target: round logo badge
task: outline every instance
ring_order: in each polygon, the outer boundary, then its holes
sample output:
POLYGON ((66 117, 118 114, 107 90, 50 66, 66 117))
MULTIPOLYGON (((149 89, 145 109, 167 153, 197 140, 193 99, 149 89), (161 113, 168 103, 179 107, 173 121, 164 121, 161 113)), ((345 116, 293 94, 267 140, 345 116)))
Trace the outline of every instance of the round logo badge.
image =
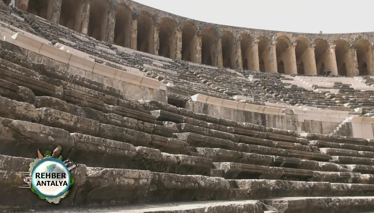
POLYGON ((62 161, 58 159, 54 158, 45 158, 37 163, 33 169, 31 175, 31 184, 38 194, 46 198, 57 198, 65 194, 69 190, 70 184, 70 173, 68 169, 62 161))

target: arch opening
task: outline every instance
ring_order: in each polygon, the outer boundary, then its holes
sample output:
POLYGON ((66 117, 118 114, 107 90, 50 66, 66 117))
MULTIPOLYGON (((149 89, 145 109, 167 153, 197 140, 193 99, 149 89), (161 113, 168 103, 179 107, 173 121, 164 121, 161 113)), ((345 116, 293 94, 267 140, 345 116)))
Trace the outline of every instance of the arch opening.
POLYGON ((336 43, 336 50, 335 48, 337 66, 338 70, 338 75, 342 76, 346 76, 350 73, 347 73, 351 70, 347 67, 351 67, 352 65, 349 43, 343 40, 338 40, 336 43))
POLYGON ((98 40, 104 40, 105 38, 105 34, 107 26, 108 14, 109 8, 109 4, 108 0, 91 0, 90 9, 90 14, 88 30, 88 35, 98 40))
POLYGON ((327 72, 325 63, 326 64, 328 63, 329 55, 329 46, 327 42, 327 41, 320 39, 316 39, 315 43, 316 43, 315 51, 315 55, 317 70, 317 75, 321 75, 326 70, 327 72))
POLYGON ((217 65, 216 60, 215 54, 216 50, 216 32, 214 28, 210 27, 206 28, 204 28, 202 32, 202 63, 208 65, 215 66, 217 65))
POLYGON ((354 46, 356 50, 357 54, 357 60, 359 72, 359 75, 368 75, 373 73, 372 70, 373 69, 372 66, 371 62, 372 60, 372 48, 370 42, 366 40, 362 39, 361 39, 357 41, 354 46))
MULTIPOLYGON (((309 41, 305 38, 301 38, 303 37, 296 39, 296 46, 295 51, 297 67, 297 73, 300 75, 304 75, 306 74, 305 70, 307 69, 305 66, 306 63, 307 65, 308 57, 310 57, 307 53, 307 51, 309 47, 309 41)), ((308 66, 309 70, 311 65, 308 66)))
POLYGON ((114 36, 114 43, 117 45, 130 48, 131 46, 132 30, 131 32, 132 24, 132 13, 129 7, 123 3, 122 3, 118 5, 116 14, 116 18, 114 36))
POLYGON ((224 67, 236 69, 237 68, 234 62, 235 62, 235 49, 234 51, 235 45, 235 39, 232 33, 227 31, 225 31, 222 36, 221 39, 222 49, 223 65, 224 67))
POLYGON ((53 1, 49 0, 30 0, 28 6, 28 12, 43 18, 47 20, 51 20, 52 16, 53 8, 53 1))
POLYGON ((280 36, 275 40, 277 41, 276 46, 276 55, 278 66, 278 73, 282 73, 286 74, 289 73, 290 70, 292 65, 290 64, 292 63, 291 58, 291 47, 290 49, 291 44, 290 40, 285 36, 280 36), (279 67, 282 66, 284 67, 279 67))
POLYGON ((81 31, 82 19, 81 15, 83 12, 83 0, 62 0, 61 10, 60 21, 59 19, 59 24, 75 31, 79 32, 81 31))
POLYGON ((240 42, 242 55, 243 67, 244 70, 253 70, 253 59, 252 50, 251 46, 253 41, 252 37, 248 34, 242 34, 242 38, 240 42))
POLYGON ((190 22, 186 22, 183 27, 182 30, 182 60, 194 62, 198 62, 196 49, 197 45, 196 36, 197 28, 190 22))
POLYGON ((172 19, 168 18, 163 18, 160 23, 159 38, 160 43, 159 50, 159 55, 162 56, 170 58, 175 59, 176 51, 176 35, 175 37, 176 29, 176 24, 172 19))
POLYGON ((154 24, 152 20, 152 18, 150 14, 146 12, 142 12, 138 18, 137 21, 138 24, 137 29, 137 50, 140 51, 148 53, 153 54, 154 51, 153 46, 154 48, 154 43, 153 39, 154 39, 153 33, 154 29, 154 24))
POLYGON ((272 71, 271 68, 269 61, 270 61, 270 41, 268 38, 264 37, 260 37, 259 40, 258 46, 260 66, 260 71, 263 72, 270 72, 272 71))

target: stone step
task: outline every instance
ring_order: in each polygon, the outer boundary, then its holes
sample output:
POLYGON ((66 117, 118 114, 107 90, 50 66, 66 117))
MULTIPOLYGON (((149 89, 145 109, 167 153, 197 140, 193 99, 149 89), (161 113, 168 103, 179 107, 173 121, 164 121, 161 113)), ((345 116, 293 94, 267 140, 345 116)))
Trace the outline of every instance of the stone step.
POLYGON ((332 148, 320 148, 321 153, 327 154, 333 156, 346 156, 359 157, 374 158, 374 152, 368 151, 360 151, 344 149, 332 148))
POLYGON ((260 165, 278 167, 305 169, 319 171, 342 172, 349 172, 350 170, 346 169, 341 165, 329 162, 321 162, 296 158, 288 157, 283 157, 271 155, 265 155, 253 153, 249 153, 224 149, 217 148, 197 147, 196 150, 200 155, 200 156, 212 159, 214 163, 215 162, 231 162, 244 163, 256 165, 260 165))
POLYGON ((374 146, 366 145, 357 145, 345 143, 340 143, 323 141, 315 140, 313 141, 309 141, 310 144, 321 148, 336 148, 353 150, 362 151, 374 151, 374 146))
POLYGON ((341 164, 351 164, 368 165, 374 165, 374 159, 372 158, 357 157, 345 156, 332 156, 331 161, 332 162, 338 163, 341 164))
MULTIPOLYGON (((105 206, 110 205, 124 205, 141 203, 162 202, 204 201, 209 200, 228 200, 230 197, 230 185, 228 181, 222 178, 210 177, 195 175, 183 175, 136 170, 90 167, 80 164, 71 172, 76 182, 69 195, 58 207, 62 207, 105 206)), ((0 200, 0 207, 16 207, 27 208, 50 207, 50 204, 40 199, 28 189, 18 188, 24 184, 20 172, 28 172, 27 164, 34 159, 23 159, 7 156, 9 157, 1 159, 0 170, 0 193, 8 195, 0 200), (18 163, 22 166, 17 167, 18 163)))
POLYGON ((361 138, 353 138, 344 136, 332 135, 313 134, 309 133, 304 133, 300 135, 310 140, 314 140, 330 142, 339 143, 349 144, 356 145, 365 146, 369 144, 368 140, 361 138))
POLYGON ((54 150, 59 144, 63 149, 62 155, 76 157, 80 162, 95 166, 113 167, 143 169, 148 169, 154 171, 209 175, 212 167, 212 159, 206 158, 183 155, 178 155, 163 153, 158 150, 145 147, 135 147, 131 144, 77 133, 70 134, 66 130, 23 121, 0 118, 0 153, 6 155, 28 157, 35 157, 36 150, 42 148, 46 150, 54 150))
POLYGON ((340 183, 318 182, 293 181, 285 180, 264 180, 259 179, 255 180, 229 180, 233 194, 233 199, 244 199, 248 200, 257 199, 265 199, 285 197, 308 197, 331 196, 370 196, 374 195, 374 184, 362 184, 340 183))
POLYGON ((351 171, 354 172, 358 172, 364 174, 374 174, 374 166, 372 165, 365 165, 351 164, 347 164, 345 165, 341 165, 347 168, 351 171))
POLYGON ((230 140, 220 139, 215 137, 211 137, 195 133, 187 132, 182 133, 176 133, 175 136, 180 140, 187 142, 190 146, 199 147, 221 148, 230 150, 246 152, 251 153, 255 153, 268 155, 272 155, 288 157, 293 157, 305 159, 309 159, 327 161, 331 158, 329 155, 313 152, 307 152, 296 150, 290 150, 275 148, 256 145, 252 145, 234 142, 230 140))
POLYGON ((214 169, 224 170, 224 177, 227 179, 274 179, 272 180, 281 179, 291 180, 310 181, 330 182, 341 183, 367 183, 368 180, 373 182, 369 183, 374 183, 374 178, 372 175, 366 176, 362 178, 360 173, 344 172, 325 172, 302 169, 284 168, 249 164, 226 162, 214 162, 214 169))
POLYGON ((356 213, 360 212, 362 213, 367 212, 367 213, 371 212, 374 208, 374 197, 285 197, 287 198, 267 199, 264 202, 265 204, 279 210, 279 212, 294 213, 314 213, 324 211, 322 212, 337 213, 356 213))

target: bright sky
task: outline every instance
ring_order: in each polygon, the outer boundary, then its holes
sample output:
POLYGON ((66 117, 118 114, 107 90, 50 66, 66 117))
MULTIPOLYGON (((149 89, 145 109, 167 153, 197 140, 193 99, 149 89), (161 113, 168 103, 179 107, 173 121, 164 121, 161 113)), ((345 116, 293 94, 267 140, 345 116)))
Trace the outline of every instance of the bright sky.
POLYGON ((275 30, 293 32, 318 33, 322 31, 326 33, 369 32, 374 32, 374 0, 315 0, 311 1, 299 0, 135 0, 136 2, 168 12, 189 18, 212 23, 258 29, 275 30))

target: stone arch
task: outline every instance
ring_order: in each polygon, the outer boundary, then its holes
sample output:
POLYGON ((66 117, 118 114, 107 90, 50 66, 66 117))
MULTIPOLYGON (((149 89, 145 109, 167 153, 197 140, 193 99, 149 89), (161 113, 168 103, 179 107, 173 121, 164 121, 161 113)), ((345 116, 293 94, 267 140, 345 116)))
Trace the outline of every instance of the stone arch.
POLYGON ((297 69, 297 73, 301 75, 306 75, 304 74, 309 73, 311 72, 306 72, 306 70, 309 71, 311 66, 313 66, 308 64, 308 60, 310 56, 309 56, 307 50, 308 52, 309 44, 310 46, 309 40, 304 37, 299 37, 294 41, 296 42, 296 46, 295 50, 297 69), (307 67, 305 67, 305 65, 310 65, 307 67))
POLYGON ((260 67, 260 71, 263 72, 272 72, 270 62, 270 40, 266 37, 262 36, 257 39, 259 40, 258 47, 260 67))
POLYGON ((351 74, 353 67, 353 62, 350 50, 350 46, 348 42, 344 40, 340 39, 335 43, 336 45, 335 51, 336 57, 336 61, 338 70, 338 74, 341 76, 348 76, 351 74))
POLYGON ((159 55, 173 59, 175 59, 176 53, 176 29, 177 23, 173 20, 169 18, 162 18, 159 24, 159 50, 159 55))
POLYGON ((91 0, 90 7, 90 14, 88 30, 88 35, 98 40, 105 40, 105 36, 109 11, 109 1, 107 0, 91 0))
POLYGON ((28 6, 28 12, 34 14, 47 20, 51 20, 53 11, 53 1, 49 0, 30 0, 28 6))
POLYGON ((222 34, 221 39, 222 49, 222 53, 223 65, 224 67, 236 69, 237 68, 235 62, 236 58, 235 57, 235 40, 234 36, 231 32, 227 31, 224 31, 222 34))
POLYGON ((326 68, 326 64, 328 64, 329 56, 329 45, 327 41, 325 40, 320 39, 316 39, 315 42, 316 46, 315 47, 315 57, 317 70, 317 74, 320 75, 321 75, 323 71, 327 71, 326 68))
POLYGON ((284 73, 287 74, 291 74, 293 65, 297 65, 292 63, 296 63, 292 58, 292 56, 296 53, 292 52, 294 53, 291 52, 295 50, 290 46, 292 45, 290 40, 287 36, 281 35, 283 36, 277 36, 276 39, 276 55, 278 67, 278 72, 282 71, 279 69, 280 63, 281 62, 283 63, 284 69, 284 73))
POLYGON ((120 46, 131 48, 132 32, 132 11, 126 4, 122 3, 117 6, 116 14, 116 18, 114 36, 114 43, 120 46))
POLYGON ((82 21, 82 15, 84 6, 83 4, 83 0, 62 0, 60 17, 59 24, 75 31, 79 32, 81 31, 82 21))
POLYGON ((372 75, 374 74, 373 69, 373 62, 372 64, 373 59, 372 46, 370 42, 368 40, 364 39, 360 39, 355 42, 354 47, 356 49, 357 55, 357 60, 359 72, 359 75, 372 75))
POLYGON ((193 23, 189 22, 185 22, 182 29, 182 60, 186 61, 197 62, 198 62, 197 48, 198 42, 196 37, 197 29, 193 23))
POLYGON ((154 23, 151 15, 147 12, 141 12, 138 18, 137 19, 137 25, 138 23, 137 30, 137 50, 148 53, 153 54, 154 52, 154 23))
POLYGON ((207 65, 216 66, 218 65, 217 56, 216 58, 217 40, 216 36, 217 34, 215 28, 211 27, 207 27, 203 29, 201 33, 202 39, 202 63, 207 65))
POLYGON ((242 54, 242 59, 243 69, 246 70, 255 70, 254 65, 253 47, 253 40, 250 34, 245 33, 241 35, 241 38, 240 42, 242 54))

